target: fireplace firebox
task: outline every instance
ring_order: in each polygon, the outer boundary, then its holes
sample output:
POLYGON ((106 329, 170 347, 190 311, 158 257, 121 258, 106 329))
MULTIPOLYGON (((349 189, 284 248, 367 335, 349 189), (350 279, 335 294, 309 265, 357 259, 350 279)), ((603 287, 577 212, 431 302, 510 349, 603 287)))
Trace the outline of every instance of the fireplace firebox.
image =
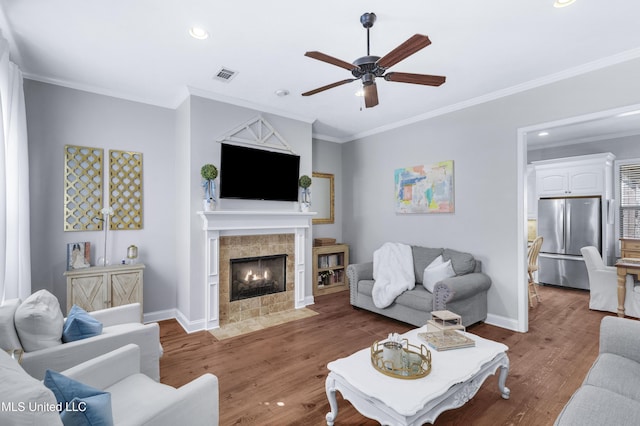
POLYGON ((286 254, 273 255, 244 258, 230 259, 230 301, 234 301, 286 291, 286 254))

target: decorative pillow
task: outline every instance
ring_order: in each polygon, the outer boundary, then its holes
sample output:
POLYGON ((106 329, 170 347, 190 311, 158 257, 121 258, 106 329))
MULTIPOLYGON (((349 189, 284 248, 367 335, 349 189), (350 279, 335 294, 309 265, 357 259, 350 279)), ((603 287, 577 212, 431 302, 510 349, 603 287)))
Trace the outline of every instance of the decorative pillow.
POLYGON ((52 391, 62 408, 60 415, 65 426, 74 425, 88 425, 113 426, 113 418, 111 404, 111 394, 107 392, 89 386, 51 370, 47 370, 43 381, 44 385, 52 391))
POLYGON ((22 347, 14 325, 14 318, 16 310, 21 303, 21 299, 12 299, 10 300, 5 300, 0 306, 0 349, 5 350, 18 349, 22 349, 22 347))
POLYGON ((444 249, 443 254, 444 259, 449 259, 452 261, 452 265, 457 275, 464 275, 472 272, 475 270, 476 262, 474 257, 469 253, 461 252, 454 250, 448 249, 444 249))
POLYGON ((440 255, 444 252, 442 248, 433 248, 418 246, 411 246, 412 250, 414 266, 414 273, 417 285, 423 278, 423 273, 427 266, 431 263, 440 255))
POLYGON ((102 333, 103 325, 101 322, 94 318, 81 308, 74 304, 71 309, 65 321, 62 333, 62 341, 66 343, 82 339, 99 335, 102 333))
POLYGON ((61 338, 64 319, 58 301, 55 296, 45 290, 40 290, 28 297, 16 310, 14 318, 15 326, 18 335, 23 348, 27 352, 34 351, 62 344, 61 338))
POLYGON ((456 274, 451 265, 451 260, 438 264, 432 267, 430 266, 426 268, 424 272, 423 285, 429 292, 433 293, 434 289, 436 283, 446 278, 452 277, 456 275, 456 274))

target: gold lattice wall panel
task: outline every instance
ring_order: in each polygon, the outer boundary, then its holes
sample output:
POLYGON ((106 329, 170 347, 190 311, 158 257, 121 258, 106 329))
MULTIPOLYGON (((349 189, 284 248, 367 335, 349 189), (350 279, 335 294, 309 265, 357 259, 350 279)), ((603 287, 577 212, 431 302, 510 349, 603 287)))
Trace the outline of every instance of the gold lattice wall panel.
POLYGON ((142 184, 143 172, 143 166, 142 153, 113 150, 109 150, 110 206, 114 209, 114 214, 110 220, 110 229, 115 230, 135 230, 143 228, 143 188, 142 184))
POLYGON ((66 145, 65 150, 64 205, 64 231, 73 231, 102 230, 102 221, 97 219, 102 218, 101 210, 103 206, 103 149, 78 146, 66 145))

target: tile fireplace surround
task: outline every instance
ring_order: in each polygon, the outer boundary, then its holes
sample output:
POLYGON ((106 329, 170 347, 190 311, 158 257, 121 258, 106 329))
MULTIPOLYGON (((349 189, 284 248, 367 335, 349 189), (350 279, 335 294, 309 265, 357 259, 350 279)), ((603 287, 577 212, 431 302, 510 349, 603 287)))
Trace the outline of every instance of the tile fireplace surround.
POLYGON ((210 212, 198 212, 203 221, 205 253, 205 326, 207 330, 217 328, 225 324, 291 308, 301 308, 306 306, 306 276, 309 269, 305 266, 310 259, 311 247, 311 220, 315 213, 288 211, 212 211, 210 212), (287 262, 287 292, 231 302, 229 302, 229 258, 259 256, 284 253, 288 255, 287 262))

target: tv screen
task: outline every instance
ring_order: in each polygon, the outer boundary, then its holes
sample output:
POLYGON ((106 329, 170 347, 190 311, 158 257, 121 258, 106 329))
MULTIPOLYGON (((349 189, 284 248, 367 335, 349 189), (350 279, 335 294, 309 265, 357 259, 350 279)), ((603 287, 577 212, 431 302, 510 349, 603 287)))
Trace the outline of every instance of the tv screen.
POLYGON ((220 173, 220 198, 287 201, 298 201, 298 186, 300 157, 295 155, 245 147, 227 144, 222 144, 221 150, 220 173))

